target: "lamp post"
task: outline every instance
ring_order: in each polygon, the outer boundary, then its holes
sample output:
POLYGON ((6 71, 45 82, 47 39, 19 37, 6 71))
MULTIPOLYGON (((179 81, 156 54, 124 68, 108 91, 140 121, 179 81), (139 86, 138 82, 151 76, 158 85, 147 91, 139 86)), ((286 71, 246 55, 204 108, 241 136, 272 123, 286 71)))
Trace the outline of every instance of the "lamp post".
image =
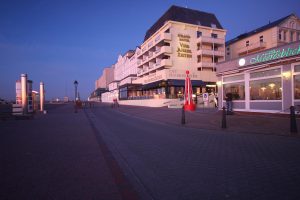
POLYGON ((75 91, 75 102, 74 100, 75 104, 75 113, 77 113, 77 93, 78 81, 76 80, 74 81, 75 91))
POLYGON ((74 81, 75 91, 75 103, 77 100, 77 93, 78 81, 76 80, 74 81))

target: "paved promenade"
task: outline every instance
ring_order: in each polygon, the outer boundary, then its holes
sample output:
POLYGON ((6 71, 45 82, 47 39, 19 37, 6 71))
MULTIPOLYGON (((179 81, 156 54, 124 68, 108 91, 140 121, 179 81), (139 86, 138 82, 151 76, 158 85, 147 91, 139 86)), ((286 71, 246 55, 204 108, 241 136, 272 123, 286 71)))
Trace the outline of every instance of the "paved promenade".
POLYGON ((79 109, 76 114, 71 104, 50 106, 46 115, 38 114, 31 120, 14 120, 0 121, 0 199, 89 199, 112 200, 116 199, 169 200, 221 200, 225 199, 236 200, 267 200, 279 199, 296 200, 300 199, 299 187, 300 183, 300 137, 291 135, 283 129, 267 132, 263 129, 278 127, 278 123, 289 119, 284 117, 257 116, 241 114, 236 114, 228 117, 228 130, 221 130, 221 115, 215 110, 199 110, 193 113, 186 112, 187 125, 181 126, 181 110, 162 108, 152 108, 125 106, 112 108, 107 104, 96 104, 91 108, 79 109), (250 129, 252 121, 258 124, 256 128, 250 129))
MULTIPOLYGON (((290 129, 290 120, 289 115, 277 114, 255 114, 251 113, 235 112, 234 115, 226 115, 227 126, 226 130, 221 128, 222 120, 222 111, 212 108, 197 108, 196 112, 185 112, 186 122, 184 126, 189 127, 200 129, 213 130, 221 130, 225 132, 250 133, 269 134, 274 134, 278 135, 291 136, 290 129)), ((178 126, 182 126, 181 121, 182 113, 182 109, 168 108, 165 107, 161 108, 154 108, 133 106, 122 105, 113 109, 124 114, 135 117, 142 118, 167 124, 178 126)), ((300 117, 297 120, 297 126, 300 134, 300 117)), ((292 135, 297 137, 299 135, 292 135)))
POLYGON ((130 188, 120 189, 120 185, 128 187, 122 172, 116 164, 114 159, 109 158, 110 154, 105 145, 99 147, 101 140, 96 139, 94 131, 82 110, 75 114, 73 107, 70 103, 69 105, 51 105, 46 107, 48 114, 44 115, 40 114, 36 115, 33 120, 12 120, 0 121, 0 200, 13 199, 26 199, 30 200, 35 199, 105 199, 109 200, 130 199, 137 199, 130 188))

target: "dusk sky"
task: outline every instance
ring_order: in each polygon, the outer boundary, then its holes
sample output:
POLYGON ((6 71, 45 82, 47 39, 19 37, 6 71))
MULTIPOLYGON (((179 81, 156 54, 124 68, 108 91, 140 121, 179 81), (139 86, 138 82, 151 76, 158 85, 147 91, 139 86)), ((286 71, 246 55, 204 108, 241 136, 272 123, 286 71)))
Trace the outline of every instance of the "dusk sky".
POLYGON ((76 1, 50 0, 30 1, 0 0, 0 97, 9 100, 15 100, 15 81, 19 78, 21 73, 27 73, 29 78, 33 81, 33 89, 38 90, 40 81, 45 82, 46 100, 68 96, 72 99, 74 98, 74 87, 73 83, 75 79, 79 82, 78 88, 81 99, 86 99, 93 90, 95 81, 102 73, 102 69, 115 63, 119 55, 142 44, 145 33, 171 5, 183 6, 187 4, 188 8, 214 13, 222 25, 227 31, 226 41, 232 39, 238 35, 254 29, 293 13, 300 17, 300 0, 253 0, 249 1, 233 0, 214 1, 208 0, 138 0, 76 1))

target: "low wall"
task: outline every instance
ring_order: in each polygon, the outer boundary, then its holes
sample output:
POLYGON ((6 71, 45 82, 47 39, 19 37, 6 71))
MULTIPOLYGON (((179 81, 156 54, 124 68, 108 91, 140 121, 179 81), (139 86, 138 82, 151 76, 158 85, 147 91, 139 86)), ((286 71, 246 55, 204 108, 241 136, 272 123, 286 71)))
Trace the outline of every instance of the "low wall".
POLYGON ((120 100, 119 103, 121 105, 132 105, 137 106, 154 107, 159 107, 168 106, 168 105, 171 100, 172 99, 145 99, 141 100, 120 100))

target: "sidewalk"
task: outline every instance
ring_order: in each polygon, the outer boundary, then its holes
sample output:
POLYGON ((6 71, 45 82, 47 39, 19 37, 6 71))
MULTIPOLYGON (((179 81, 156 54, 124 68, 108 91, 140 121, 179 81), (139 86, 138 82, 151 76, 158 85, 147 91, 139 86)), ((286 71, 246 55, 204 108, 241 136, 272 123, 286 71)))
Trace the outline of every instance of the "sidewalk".
MULTIPOLYGON (((200 129, 219 130, 242 133, 272 134, 290 136, 290 120, 289 115, 269 114, 246 113, 242 112, 235 112, 234 115, 226 115, 227 126, 226 130, 221 128, 222 122, 222 111, 212 108, 199 108, 194 112, 185 112, 186 118, 186 124, 182 125, 181 122, 182 110, 180 109, 168 108, 164 107, 160 108, 154 108, 146 107, 132 106, 120 105, 122 106, 113 109, 124 114, 146 119, 155 121, 160 123, 164 123, 173 125, 178 126, 183 126, 200 129)), ((297 119, 297 126, 300 130, 300 119, 297 119)))
MULTIPOLYGON (((60 105, 55 108, 49 108, 47 115, 37 114, 33 120, 9 120, 0 122, 0 156, 1 160, 0 199, 116 199, 125 199, 120 190, 120 187, 116 181, 119 177, 116 177, 116 167, 112 170, 110 163, 116 161, 107 159, 107 154, 104 143, 99 149, 99 139, 90 124, 83 110, 79 110, 78 113, 74 113, 74 109, 72 104, 60 105)), ((117 176, 122 172, 118 171, 117 176)))

